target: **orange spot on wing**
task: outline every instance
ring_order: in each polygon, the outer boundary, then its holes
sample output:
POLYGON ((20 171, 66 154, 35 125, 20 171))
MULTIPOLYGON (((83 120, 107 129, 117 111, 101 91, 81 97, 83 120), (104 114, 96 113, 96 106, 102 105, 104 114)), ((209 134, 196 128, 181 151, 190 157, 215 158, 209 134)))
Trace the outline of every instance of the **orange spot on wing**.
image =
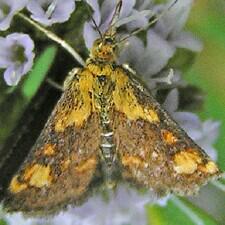
POLYGON ((50 156, 54 155, 55 151, 54 147, 55 149, 55 146, 50 144, 46 144, 44 147, 43 151, 44 155, 49 156, 50 156))
POLYGON ((17 175, 13 177, 11 181, 10 186, 9 185, 10 192, 15 193, 15 194, 20 192, 27 188, 27 184, 19 182, 18 179, 18 175, 17 175))
POLYGON ((83 173, 89 170, 93 170, 94 167, 95 169, 97 162, 95 157, 94 157, 92 158, 91 158, 86 161, 75 167, 75 171, 79 173, 83 173))
POLYGON ((163 139, 167 144, 171 145, 176 143, 178 139, 173 135, 173 133, 167 130, 162 130, 161 133, 163 139))

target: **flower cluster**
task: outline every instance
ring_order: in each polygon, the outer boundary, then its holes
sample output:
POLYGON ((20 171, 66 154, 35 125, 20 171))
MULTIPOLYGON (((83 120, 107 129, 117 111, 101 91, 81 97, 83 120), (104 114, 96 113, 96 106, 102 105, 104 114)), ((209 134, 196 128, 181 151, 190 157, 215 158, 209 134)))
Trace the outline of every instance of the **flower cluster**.
MULTIPOLYGON (((182 71, 167 72, 167 66, 169 61, 175 54, 177 48, 184 48, 193 52, 199 52, 202 48, 201 42, 194 37, 190 33, 182 30, 186 21, 192 4, 192 0, 183 0, 176 3, 154 26, 147 29, 146 34, 146 44, 141 38, 134 36, 128 39, 119 55, 118 63, 128 63, 141 77, 147 84, 150 89, 159 89, 162 83, 167 84, 169 88, 171 83, 183 83, 180 75, 182 71)), ((100 224, 98 225, 146 224, 146 216, 144 208, 147 203, 156 203, 165 206, 168 198, 158 200, 152 192, 140 193, 125 186, 120 186, 115 193, 109 193, 108 200, 103 199, 101 194, 94 196, 81 206, 74 208, 70 208, 66 212, 62 212, 51 220, 41 219, 23 219, 22 214, 7 215, 3 216, 10 225, 19 224, 27 225, 38 224, 51 224, 56 225, 60 224, 71 225, 89 225, 100 224)), ((37 0, 23 1, 9 0, 7 1, 0 1, 0 29, 4 30, 8 28, 11 22, 12 18, 17 12, 25 7, 31 14, 31 18, 48 27, 54 23, 60 23, 68 20, 75 7, 75 0, 37 0)), ((28 35, 15 33, 0 39, 0 48, 2 49, 0 55, 0 68, 5 68, 4 78, 8 85, 16 85, 22 76, 28 72, 31 68, 34 56, 33 49, 34 45, 28 35)), ((219 123, 208 120, 203 124, 195 114, 188 112, 180 112, 178 108, 179 98, 179 90, 171 88, 164 102, 163 106, 193 139, 214 159, 216 159, 216 152, 213 145, 218 133, 219 123)), ((123 26, 121 37, 129 33, 138 28, 142 28, 147 26, 149 20, 153 14, 158 14, 169 7, 173 1, 170 1, 166 4, 155 4, 149 0, 123 0, 123 4, 117 26, 123 26)), ((85 0, 93 10, 93 17, 101 32, 106 30, 112 18, 116 4, 116 0, 104 0, 100 6, 97 0, 85 0)), ((91 48, 93 42, 99 35, 92 21, 88 21, 84 23, 83 36, 87 48, 91 48)))
MULTIPOLYGON (((29 0, 19 0, 21 1, 13 0, 0 0, 0 31, 6 30, 10 27, 13 17, 17 15, 19 11, 25 8, 31 13, 31 18, 46 26, 50 26, 54 23, 60 23, 64 22, 68 20, 71 14, 75 9, 75 0, 29 0)), ((34 45, 32 39, 26 34, 19 33, 11 34, 4 38, 1 37, 0 42, 1 53, 0 54, 0 68, 6 69, 4 73, 4 78, 7 84, 11 86, 13 85, 17 85, 22 76, 26 74, 31 68, 33 63, 34 55, 33 51, 34 45)))

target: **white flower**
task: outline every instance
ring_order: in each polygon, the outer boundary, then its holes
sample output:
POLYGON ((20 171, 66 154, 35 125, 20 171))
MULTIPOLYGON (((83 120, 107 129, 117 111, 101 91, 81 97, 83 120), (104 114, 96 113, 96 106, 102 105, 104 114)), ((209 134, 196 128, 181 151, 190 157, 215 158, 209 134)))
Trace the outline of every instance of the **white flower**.
MULTIPOLYGON (((95 21, 101 32, 104 33, 109 26, 109 25, 114 13, 116 5, 117 0, 106 0, 102 2, 101 8, 98 4, 97 0, 86 0, 87 3, 91 6, 94 11, 93 18, 95 21)), ((127 22, 121 20, 129 17, 132 22, 128 23, 130 28, 132 27, 133 29, 139 27, 145 26, 147 22, 147 16, 152 12, 147 10, 141 12, 135 9, 134 8, 136 1, 134 0, 123 0, 119 20, 117 26, 118 24, 118 26, 127 22)), ((95 27, 91 21, 85 23, 84 28, 83 34, 85 42, 87 48, 91 48, 93 43, 99 36, 98 32, 95 29, 95 27)))
POLYGON ((1 48, 0 57, 0 68, 5 68, 4 77, 5 80, 8 85, 17 85, 22 76, 26 74, 31 68, 33 64, 34 53, 33 52, 34 44, 32 40, 29 36, 30 35, 19 33, 13 33, 4 38, 0 37, 0 50, 1 48))
POLYGON ((44 25, 49 26, 55 23, 62 23, 68 20, 71 14, 75 9, 75 1, 73 0, 30 0, 27 6, 27 9, 32 13, 31 17, 35 20, 44 25))
POLYGON ((161 71, 167 64, 169 59, 173 56, 175 52, 175 48, 172 46, 165 40, 159 36, 153 31, 150 28, 147 33, 147 43, 145 47, 143 41, 136 37, 133 37, 129 39, 127 44, 120 54, 119 63, 129 63, 137 72, 139 74, 146 77, 151 76, 161 71))
POLYGON ((19 11, 23 9, 26 5, 28 1, 29 0, 0 0, 0 30, 7 30, 10 26, 13 16, 19 11))

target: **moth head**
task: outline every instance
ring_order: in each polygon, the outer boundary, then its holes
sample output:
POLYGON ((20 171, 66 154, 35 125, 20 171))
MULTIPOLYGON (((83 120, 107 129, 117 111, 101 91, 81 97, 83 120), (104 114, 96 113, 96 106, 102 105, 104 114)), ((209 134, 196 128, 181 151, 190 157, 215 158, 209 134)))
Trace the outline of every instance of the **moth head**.
POLYGON ((96 39, 91 50, 91 58, 98 61, 107 62, 114 62, 117 56, 117 45, 114 37, 110 36, 105 36, 102 38, 96 39))

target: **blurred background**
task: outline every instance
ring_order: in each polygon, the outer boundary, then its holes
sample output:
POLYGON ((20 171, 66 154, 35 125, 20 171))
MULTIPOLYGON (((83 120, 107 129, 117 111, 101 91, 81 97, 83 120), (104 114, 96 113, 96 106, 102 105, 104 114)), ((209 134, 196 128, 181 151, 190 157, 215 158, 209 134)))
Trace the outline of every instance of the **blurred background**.
POLYGON ((222 169, 225 170, 225 1, 221 0, 196 0, 188 20, 187 27, 202 40, 204 47, 202 52, 198 56, 190 71, 187 72, 185 77, 189 82, 194 84, 201 88, 206 95, 203 110, 199 114, 202 119, 212 118, 221 121, 220 135, 216 144, 219 154, 219 164, 222 169))

